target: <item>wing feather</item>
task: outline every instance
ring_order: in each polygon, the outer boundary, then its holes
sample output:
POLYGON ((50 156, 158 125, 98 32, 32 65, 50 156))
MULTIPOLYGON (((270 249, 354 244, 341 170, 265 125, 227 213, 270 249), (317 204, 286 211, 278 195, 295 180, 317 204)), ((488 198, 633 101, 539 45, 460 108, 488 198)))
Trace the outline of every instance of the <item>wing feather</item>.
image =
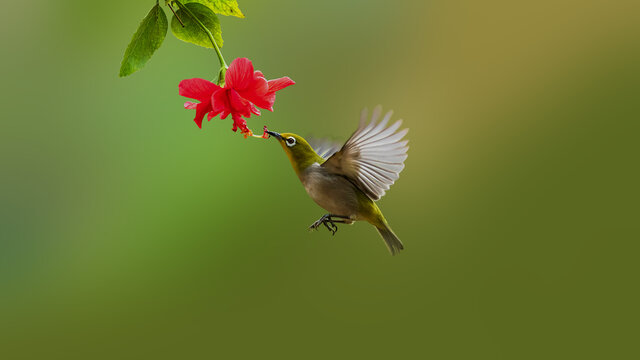
POLYGON ((329 158, 338 151, 339 151, 341 147, 340 144, 334 141, 326 139, 310 138, 306 140, 318 155, 325 159, 325 160, 329 158))
POLYGON ((399 130, 402 124, 402 120, 398 120, 388 127, 393 111, 387 112, 378 123, 383 109, 378 105, 373 111, 369 122, 366 108, 362 112, 359 127, 339 151, 333 153, 322 165, 330 171, 337 174, 343 175, 353 180, 371 199, 376 200, 380 199, 395 181, 399 178, 399 174, 404 168, 404 162, 407 158, 408 140, 401 140, 406 136, 408 129, 399 130))

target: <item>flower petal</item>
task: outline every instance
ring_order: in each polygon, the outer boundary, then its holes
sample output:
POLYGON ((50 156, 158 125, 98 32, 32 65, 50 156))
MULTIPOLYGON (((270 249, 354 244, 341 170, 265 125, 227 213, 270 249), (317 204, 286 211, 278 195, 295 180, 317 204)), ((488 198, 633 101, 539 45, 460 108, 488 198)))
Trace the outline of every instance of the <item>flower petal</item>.
POLYGON ((244 92, 240 95, 249 101, 259 107, 273 112, 273 105, 275 101, 275 92, 268 92, 263 95, 258 95, 246 92, 244 92))
POLYGON ((269 91, 268 83, 267 80, 262 77, 256 77, 251 83, 248 87, 243 90, 237 90, 239 96, 255 104, 260 107, 265 108, 269 108, 274 104, 264 100, 265 96, 269 91))
POLYGON ((214 90, 221 88, 213 83, 207 80, 199 78, 194 78, 192 79, 186 79, 181 81, 179 85, 179 95, 190 98, 199 100, 202 102, 209 98, 214 90))
POLYGON ((190 102, 188 101, 184 103, 184 108, 187 109, 196 109, 198 103, 190 102))
POLYGON ((225 83, 225 88, 230 88, 238 90, 242 90, 248 87, 251 83, 254 77, 254 68, 250 60, 246 58, 238 58, 233 61, 226 72, 225 83))
POLYGON ((237 112, 241 110, 245 107, 246 107, 248 102, 244 99, 239 96, 238 92, 232 89, 231 89, 227 91, 229 102, 231 107, 234 112, 237 112))
POLYGON ((202 123, 204 116, 207 112, 211 111, 211 104, 209 103, 201 103, 197 105, 196 110, 196 114, 194 120, 194 121, 200 129, 201 127, 202 129, 202 123))
POLYGON ((268 81, 269 88, 269 92, 273 92, 281 90, 291 85, 295 84, 295 82, 288 77, 284 77, 280 78, 271 80, 268 81))
POLYGON ((269 90, 268 82, 267 81, 264 77, 260 76, 255 76, 253 80, 251 82, 248 87, 243 90, 237 90, 240 92, 249 92, 260 96, 266 94, 269 90))
POLYGON ((228 89, 222 89, 222 90, 214 92, 211 97, 212 111, 216 114, 221 114, 221 119, 225 119, 231 111, 231 107, 229 103, 229 100, 227 95, 228 89))
POLYGON ((250 111, 257 116, 260 116, 261 114, 260 110, 256 108, 257 107, 253 105, 255 104, 251 104, 250 111))
POLYGON ((228 96, 232 114, 238 114, 248 118, 251 116, 251 109, 252 105, 250 101, 240 96, 238 92, 232 89, 228 90, 228 96))
POLYGON ((233 128, 231 129, 235 132, 239 127, 241 131, 241 133, 245 133, 250 132, 246 125, 246 120, 241 117, 240 115, 236 114, 232 114, 233 124, 233 128))

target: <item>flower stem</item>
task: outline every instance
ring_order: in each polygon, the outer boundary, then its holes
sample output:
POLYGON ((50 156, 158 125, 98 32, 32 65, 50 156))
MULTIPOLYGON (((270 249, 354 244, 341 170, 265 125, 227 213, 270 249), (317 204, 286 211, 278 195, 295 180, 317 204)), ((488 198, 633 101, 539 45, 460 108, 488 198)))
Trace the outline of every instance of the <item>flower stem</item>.
POLYGON ((224 74, 226 71, 227 65, 219 48, 211 32, 195 15, 191 10, 179 1, 175 0, 174 3, 176 3, 180 9, 184 10, 185 12, 189 14, 200 27, 208 36, 218 57, 221 67, 221 79, 219 79, 219 83, 224 81, 224 74))

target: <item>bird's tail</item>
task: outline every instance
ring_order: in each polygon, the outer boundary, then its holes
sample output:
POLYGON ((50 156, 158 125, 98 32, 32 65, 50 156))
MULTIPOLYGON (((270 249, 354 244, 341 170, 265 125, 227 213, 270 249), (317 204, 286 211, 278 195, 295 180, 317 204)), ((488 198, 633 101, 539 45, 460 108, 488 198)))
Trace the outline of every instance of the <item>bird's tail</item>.
POLYGON ((375 225, 377 230, 380 234, 384 240, 391 254, 394 255, 404 248, 403 244, 399 238, 398 238, 385 221, 382 225, 375 225))

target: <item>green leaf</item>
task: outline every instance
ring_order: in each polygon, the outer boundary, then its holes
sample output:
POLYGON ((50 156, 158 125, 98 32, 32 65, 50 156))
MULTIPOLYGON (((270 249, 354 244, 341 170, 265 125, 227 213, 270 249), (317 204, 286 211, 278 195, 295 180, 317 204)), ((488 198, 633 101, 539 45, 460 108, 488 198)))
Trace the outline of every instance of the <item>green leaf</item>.
POLYGON ((183 3, 198 3, 202 4, 206 6, 216 13, 227 16, 235 16, 241 18, 245 17, 241 11, 238 6, 237 0, 184 0, 183 3))
MULTIPOLYGON (((214 48, 207 34, 190 15, 190 14, 181 9, 175 12, 184 24, 184 28, 175 16, 172 18, 171 27, 173 34, 180 40, 208 48, 214 48)), ((199 19, 212 34, 218 46, 222 48, 223 42, 219 20, 213 11, 207 7, 198 3, 189 3, 184 5, 199 19)))
POLYGON ((122 77, 127 76, 142 68, 161 45, 166 35, 168 28, 168 23, 167 18, 164 12, 157 3, 142 21, 134 35, 125 52, 121 65, 119 76, 122 77))

